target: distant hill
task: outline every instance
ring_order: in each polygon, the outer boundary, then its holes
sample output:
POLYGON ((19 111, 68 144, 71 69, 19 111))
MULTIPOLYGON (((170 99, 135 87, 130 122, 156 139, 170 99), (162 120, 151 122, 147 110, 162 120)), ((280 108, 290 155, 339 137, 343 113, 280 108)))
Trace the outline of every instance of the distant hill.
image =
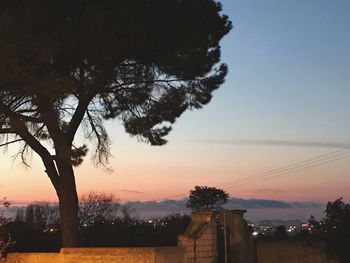
MULTIPOLYGON (((289 202, 278 200, 252 199, 230 198, 225 207, 228 209, 243 209, 247 210, 245 217, 247 219, 254 222, 266 219, 296 220, 306 221, 312 214, 317 218, 321 218, 325 207, 323 204, 315 202, 289 202)), ((182 199, 180 200, 165 200, 160 202, 150 201, 144 201, 146 202, 139 201, 127 202, 123 204, 133 208, 133 216, 137 216, 143 218, 149 218, 169 215, 170 214, 178 213, 182 214, 191 212, 185 206, 187 199, 182 199)), ((17 210, 19 207, 23 207, 23 205, 13 205, 8 208, 2 209, 5 217, 14 218, 17 210)))
MULTIPOLYGON (((311 214, 317 217, 321 217, 324 209, 324 204, 313 202, 288 202, 277 200, 253 199, 230 198, 225 207, 229 209, 243 209, 247 210, 246 218, 253 221, 265 219, 281 219, 285 220, 294 219, 298 219, 304 221, 309 218, 311 214)), ((159 202, 150 201, 148 202, 127 202, 126 204, 134 208, 137 216, 144 217, 164 216, 173 213, 189 213, 185 206, 187 199, 183 199, 181 200, 166 200, 159 202)))

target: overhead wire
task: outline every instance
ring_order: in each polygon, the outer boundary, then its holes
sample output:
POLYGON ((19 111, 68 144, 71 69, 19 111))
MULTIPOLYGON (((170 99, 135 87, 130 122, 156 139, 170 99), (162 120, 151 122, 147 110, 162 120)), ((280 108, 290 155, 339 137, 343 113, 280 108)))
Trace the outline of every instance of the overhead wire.
POLYGON ((331 158, 327 160, 317 162, 317 163, 305 165, 301 167, 297 167, 281 172, 276 173, 268 174, 259 178, 252 179, 245 181, 238 182, 237 184, 231 186, 227 186, 228 189, 238 186, 240 186, 252 183, 259 181, 265 180, 289 174, 295 172, 316 167, 323 165, 340 160, 345 159, 350 157, 350 152, 346 153, 348 154, 344 154, 341 156, 336 157, 338 158, 331 158))
MULTIPOLYGON (((215 186, 216 187, 224 187, 229 189, 231 188, 240 186, 257 182, 258 181, 266 180, 299 171, 319 166, 340 160, 345 159, 350 157, 350 148, 348 147, 342 149, 310 158, 305 160, 294 163, 277 168, 272 169, 255 174, 248 176, 229 181, 215 186)), ((150 202, 158 202, 171 199, 188 196, 188 192, 174 195, 149 201, 150 202)))
POLYGON ((248 176, 240 178, 227 182, 217 185, 217 187, 228 186, 232 184, 242 183, 240 182, 249 179, 253 179, 257 177, 262 177, 277 173, 279 174, 280 173, 284 172, 297 170, 310 168, 314 165, 319 166, 317 165, 322 165, 325 160, 327 163, 338 160, 338 157, 346 156, 343 158, 347 158, 350 153, 350 148, 346 148, 344 149, 335 151, 317 156, 298 162, 277 168, 272 169, 248 176))

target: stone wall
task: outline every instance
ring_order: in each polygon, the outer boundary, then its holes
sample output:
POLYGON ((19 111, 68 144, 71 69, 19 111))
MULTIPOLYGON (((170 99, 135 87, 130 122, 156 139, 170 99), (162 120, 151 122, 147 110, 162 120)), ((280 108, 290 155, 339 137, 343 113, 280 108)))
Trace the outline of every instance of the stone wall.
POLYGON ((61 249, 61 253, 10 253, 7 258, 6 262, 11 263, 105 263, 218 263, 219 258, 223 263, 223 258, 218 256, 220 253, 218 248, 223 241, 221 235, 218 242, 217 230, 226 226, 226 230, 228 263, 337 263, 325 257, 324 248, 321 243, 315 243, 308 245, 300 241, 294 241, 290 240, 282 241, 259 241, 255 246, 248 230, 247 222, 243 218, 243 211, 239 210, 231 211, 225 210, 219 213, 207 212, 192 213, 191 221, 184 234, 178 236, 178 247, 146 248, 69 248, 61 249))
POLYGON ((326 257, 324 253, 324 246, 320 243, 306 244, 300 241, 287 241, 259 241, 257 244, 257 257, 258 263, 335 263, 338 261, 331 260, 326 257))
POLYGON ((183 249, 175 247, 167 247, 162 248, 69 248, 61 249, 61 253, 10 253, 6 261, 8 263, 175 263, 184 262, 185 254, 183 249))
POLYGON ((184 248, 186 252, 186 263, 217 263, 217 239, 216 218, 216 214, 212 212, 198 212, 192 214, 191 218, 191 222, 187 228, 184 234, 178 236, 178 246, 184 248))
POLYGON ((59 263, 63 262, 60 253, 9 253, 5 262, 14 263, 59 263))

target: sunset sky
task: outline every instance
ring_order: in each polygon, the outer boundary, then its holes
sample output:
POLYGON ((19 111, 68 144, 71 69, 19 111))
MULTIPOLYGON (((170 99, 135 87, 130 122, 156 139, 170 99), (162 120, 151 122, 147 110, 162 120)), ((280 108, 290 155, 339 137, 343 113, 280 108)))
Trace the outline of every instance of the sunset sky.
MULTIPOLYGON (((89 158, 75 171, 79 195, 92 190, 113 193, 123 201, 132 200, 160 200, 173 197, 182 198, 194 185, 220 186, 234 197, 323 202, 342 196, 350 202, 350 153, 343 148, 350 148, 350 19, 350 0, 295 0, 291 1, 271 0, 223 0, 224 13, 232 20, 234 28, 222 43, 222 61, 229 65, 229 74, 224 85, 216 91, 211 102, 202 110, 187 112, 176 122, 165 146, 152 147, 128 136, 117 120, 106 123, 113 142, 110 166, 114 171, 109 173, 92 165, 89 158), (327 164, 280 174, 262 174, 262 172, 301 162, 322 155, 319 163, 327 164)), ((15 153, 15 147, 11 147, 8 153, 0 155, 0 194, 12 201, 56 201, 56 195, 37 156, 33 155, 31 168, 24 168, 19 161, 12 162, 11 155, 15 153)))

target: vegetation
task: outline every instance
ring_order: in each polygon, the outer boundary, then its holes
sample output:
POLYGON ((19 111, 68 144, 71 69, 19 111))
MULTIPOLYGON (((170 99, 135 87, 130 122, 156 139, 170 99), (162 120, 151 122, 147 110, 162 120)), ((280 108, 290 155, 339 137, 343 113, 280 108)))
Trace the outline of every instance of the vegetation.
POLYGON ((187 207, 193 211, 197 212, 200 211, 217 211, 222 209, 222 205, 226 203, 229 197, 229 194, 224 191, 224 190, 213 187, 201 186, 194 186, 196 187, 192 190, 190 192, 189 198, 186 204, 187 207))
MULTIPOLYGON (((176 246, 177 240, 177 235, 182 234, 185 230, 190 221, 190 216, 176 214, 161 218, 141 219, 123 214, 118 214, 113 217, 101 218, 101 220, 92 222, 89 224, 80 225, 79 230, 79 242, 82 247, 139 247, 162 246, 176 246)), ((25 221, 17 221, 9 222, 0 228, 2 235, 6 238, 10 234, 17 244, 7 250, 11 252, 28 252, 59 251, 61 244, 61 229, 59 224, 55 226, 49 225, 44 227, 35 220, 29 222, 25 221)))
POLYGON ((288 234, 285 226, 283 225, 277 227, 275 232, 272 238, 276 240, 284 240, 288 239, 288 234))
POLYGON ((96 163, 106 167, 110 153, 110 140, 104 125, 104 120, 118 118, 123 124, 127 133, 153 145, 163 145, 174 121, 187 109, 198 109, 209 102, 213 92, 222 84, 227 73, 227 66, 220 63, 220 41, 232 28, 227 16, 221 14, 221 3, 213 0, 152 0, 148 1, 130 0, 109 0, 105 1, 87 0, 39 0, 35 1, 13 0, 2 4, 0 15, 0 33, 3 40, 0 44, 0 133, 3 147, 15 143, 19 145, 18 157, 28 166, 26 155, 31 149, 41 158, 48 176, 58 196, 62 233, 62 246, 67 247, 76 246, 78 241, 78 201, 73 166, 81 164, 88 151, 87 144, 77 145, 76 135, 80 126, 86 139, 94 145, 93 155, 96 163))
MULTIPOLYGON (((134 209, 128 205, 121 205, 117 199, 111 194, 91 192, 80 196, 79 215, 79 242, 81 246, 88 247, 125 246, 175 246, 177 241, 177 235, 183 233, 190 220, 189 216, 176 214, 161 218, 145 219, 140 219, 132 215, 134 209)), ((11 222, 7 222, 0 227, 0 232, 3 237, 4 245, 8 240, 10 235, 16 242, 15 246, 8 249, 10 251, 29 252, 52 251, 59 251, 61 244, 61 229, 58 205, 41 202, 36 202, 24 208, 18 208, 16 215, 15 220, 11 222)))
MULTIPOLYGON (((0 259, 2 259, 5 257, 7 249, 15 244, 12 239, 10 234, 6 235, 8 236, 0 235, 0 259)), ((3 216, 3 211, 4 210, 0 209, 0 228, 8 223, 8 219, 3 216)), ((12 204, 5 198, 4 198, 2 204, 3 207, 7 208, 12 204)))
MULTIPOLYGON (((0 209, 0 225, 2 225, 6 223, 7 221, 7 220, 3 215, 3 211, 4 210, 0 209)), ((10 206, 10 202, 6 200, 6 199, 5 197, 2 203, 2 206, 5 207, 5 208, 10 206)))
POLYGON ((161 218, 155 218, 146 220, 144 219, 119 217, 109 222, 100 222, 84 228, 81 233, 81 244, 85 247, 104 247, 108 246, 129 247, 143 247, 176 246, 177 242, 177 235, 182 234, 185 230, 190 221, 190 216, 175 214, 161 218))
POLYGON ((79 219, 79 224, 80 228, 93 225, 93 224, 113 221, 117 217, 117 212, 120 206, 119 201, 115 198, 113 194, 109 194, 93 192, 83 195, 79 198, 80 202, 79 203, 79 213, 78 211, 79 219))
POLYGON ((310 216, 309 221, 309 230, 304 230, 298 233, 295 237, 297 239, 306 240, 309 244, 313 241, 320 241, 325 243, 325 251, 327 255, 331 258, 337 258, 340 263, 346 263, 350 262, 349 247, 350 249, 350 204, 344 203, 343 198, 339 198, 332 202, 328 202, 325 212, 325 217, 319 221, 313 216, 310 216))
POLYGON ((325 212, 325 216, 320 223, 317 223, 318 229, 316 229, 316 233, 317 232, 323 231, 326 244, 326 251, 329 256, 339 258, 339 262, 342 263, 350 262, 350 256, 349 252, 350 244, 350 205, 343 202, 342 198, 338 198, 333 202, 328 202, 325 212))

